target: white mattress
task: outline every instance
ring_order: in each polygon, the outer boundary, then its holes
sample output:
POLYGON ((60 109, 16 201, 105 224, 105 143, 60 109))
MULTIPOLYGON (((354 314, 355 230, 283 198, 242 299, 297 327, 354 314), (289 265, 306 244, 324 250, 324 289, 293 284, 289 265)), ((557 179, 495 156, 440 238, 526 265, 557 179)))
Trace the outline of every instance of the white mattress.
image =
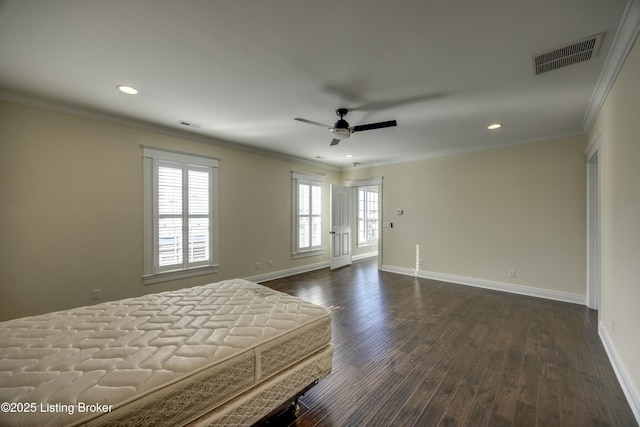
POLYGON ((235 398, 260 383, 279 374, 300 361, 323 352, 324 362, 310 375, 322 378, 331 369, 326 356, 331 340, 330 313, 325 308, 241 279, 235 279, 218 283, 8 321, 0 323, 0 402, 8 402, 0 413, 0 426, 137 425, 178 425, 192 421, 235 398))

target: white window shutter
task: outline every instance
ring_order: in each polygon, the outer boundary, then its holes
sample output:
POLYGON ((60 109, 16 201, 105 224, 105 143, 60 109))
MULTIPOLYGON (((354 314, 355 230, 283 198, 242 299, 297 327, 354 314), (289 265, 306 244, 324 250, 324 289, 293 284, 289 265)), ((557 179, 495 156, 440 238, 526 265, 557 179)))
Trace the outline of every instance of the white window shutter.
POLYGON ((315 175, 305 174, 294 172, 292 174, 294 206, 294 225, 293 229, 294 239, 293 255, 312 254, 323 250, 322 229, 322 209, 323 177, 315 175))
POLYGON ((196 269, 217 267, 217 159, 144 147, 143 152, 145 164, 145 175, 145 283, 166 280, 154 276, 163 276, 168 279, 188 276, 180 275, 182 271, 192 275, 197 274, 196 269))

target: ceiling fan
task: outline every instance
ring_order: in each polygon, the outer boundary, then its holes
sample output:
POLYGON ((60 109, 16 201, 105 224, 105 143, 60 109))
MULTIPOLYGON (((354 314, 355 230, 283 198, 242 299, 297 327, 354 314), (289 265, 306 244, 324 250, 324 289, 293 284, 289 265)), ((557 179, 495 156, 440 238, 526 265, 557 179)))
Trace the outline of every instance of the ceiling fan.
POLYGON ((368 130, 397 126, 396 120, 394 120, 350 127, 349 123, 344 118, 349 110, 346 108, 338 108, 335 113, 341 118, 332 126, 330 126, 316 122, 301 118, 295 118, 295 120, 306 123, 326 128, 334 134, 334 138, 330 145, 333 146, 338 144, 341 139, 349 138, 352 133, 368 130))

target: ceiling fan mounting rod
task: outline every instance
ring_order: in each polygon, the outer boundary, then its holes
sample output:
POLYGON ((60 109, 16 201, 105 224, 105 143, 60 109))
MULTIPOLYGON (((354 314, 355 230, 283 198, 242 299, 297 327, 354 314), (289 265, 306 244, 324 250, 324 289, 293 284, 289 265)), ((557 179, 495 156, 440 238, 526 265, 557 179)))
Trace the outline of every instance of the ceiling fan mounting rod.
POLYGON ((341 118, 339 119, 343 119, 343 117, 347 115, 348 111, 348 109, 346 108, 339 108, 336 110, 336 114, 341 118))

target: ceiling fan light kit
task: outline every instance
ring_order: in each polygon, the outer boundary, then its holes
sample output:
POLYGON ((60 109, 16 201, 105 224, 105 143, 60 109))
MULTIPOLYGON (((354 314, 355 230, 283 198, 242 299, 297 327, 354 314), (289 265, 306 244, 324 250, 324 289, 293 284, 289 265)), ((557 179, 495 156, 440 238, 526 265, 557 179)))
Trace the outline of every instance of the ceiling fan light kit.
POLYGON ((323 127, 329 130, 333 133, 334 138, 330 144, 332 146, 337 145, 342 139, 346 139, 350 137, 352 133, 361 131, 379 129, 389 127, 397 126, 397 121, 394 120, 350 127, 349 123, 344 118, 347 114, 349 110, 346 108, 338 108, 335 114, 339 116, 339 120, 332 126, 325 125, 317 122, 301 118, 295 118, 295 120, 310 124, 317 126, 323 127))
POLYGON ((333 132, 335 138, 340 139, 346 139, 350 137, 351 133, 352 133, 350 129, 338 128, 334 128, 332 132, 333 132))

